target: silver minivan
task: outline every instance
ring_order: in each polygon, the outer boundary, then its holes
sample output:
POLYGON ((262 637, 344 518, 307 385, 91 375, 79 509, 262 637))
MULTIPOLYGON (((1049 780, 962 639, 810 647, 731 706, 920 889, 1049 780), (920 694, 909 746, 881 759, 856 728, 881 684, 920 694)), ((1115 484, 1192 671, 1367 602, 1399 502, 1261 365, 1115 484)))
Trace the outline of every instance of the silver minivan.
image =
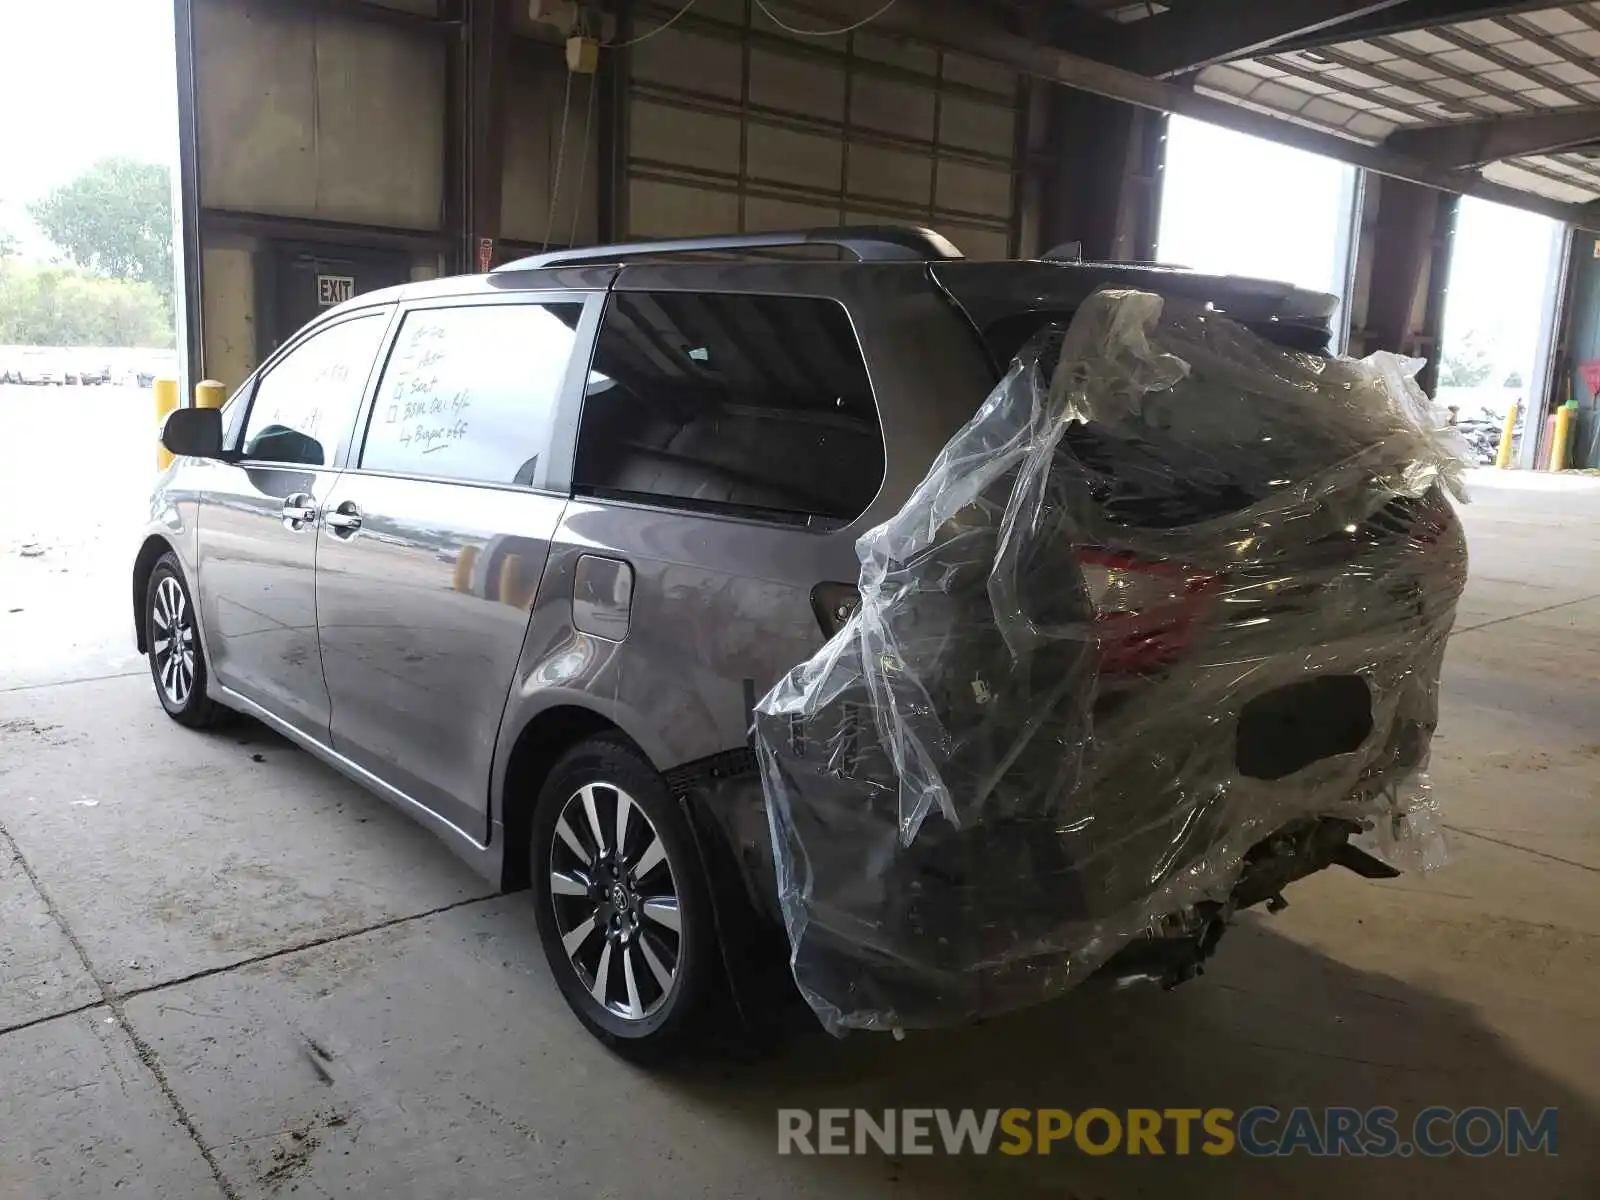
POLYGON ((647 1055, 683 1042, 702 1022, 747 937, 781 945, 769 833, 749 738, 755 700, 840 626, 855 605, 856 536, 897 511, 946 441, 971 416, 1023 339, 1107 283, 1192 296, 1303 350, 1326 348, 1330 299, 1283 286, 1142 267, 1049 262, 970 262, 930 231, 865 227, 546 253, 481 275, 416 283, 360 296, 319 317, 267 359, 221 410, 181 408, 168 419, 163 440, 179 458, 159 479, 131 578, 136 633, 164 708, 178 723, 203 728, 231 709, 257 718, 420 820, 497 886, 528 889, 555 978, 581 1022, 620 1050, 647 1055))

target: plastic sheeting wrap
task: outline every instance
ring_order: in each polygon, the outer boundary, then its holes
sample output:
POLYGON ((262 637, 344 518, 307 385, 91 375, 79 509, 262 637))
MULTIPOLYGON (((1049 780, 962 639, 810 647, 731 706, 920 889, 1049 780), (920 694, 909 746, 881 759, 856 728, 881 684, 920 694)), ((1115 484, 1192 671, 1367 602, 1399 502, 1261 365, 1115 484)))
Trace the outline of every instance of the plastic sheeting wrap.
POLYGON ((1441 658, 1466 570, 1465 544, 1445 488, 1462 497, 1455 441, 1410 378, 1418 364, 1384 354, 1359 362, 1287 351, 1214 312, 1141 292, 1102 290, 1069 323, 1034 336, 975 416, 948 444, 899 514, 860 538, 860 604, 841 631, 757 705, 755 734, 794 973, 804 995, 829 1029, 934 1027, 1040 1001, 1072 987, 1130 943, 1193 931, 1197 913, 1228 914, 1244 870, 1345 829, 1397 865, 1433 865, 1440 851, 1426 769, 1441 658))

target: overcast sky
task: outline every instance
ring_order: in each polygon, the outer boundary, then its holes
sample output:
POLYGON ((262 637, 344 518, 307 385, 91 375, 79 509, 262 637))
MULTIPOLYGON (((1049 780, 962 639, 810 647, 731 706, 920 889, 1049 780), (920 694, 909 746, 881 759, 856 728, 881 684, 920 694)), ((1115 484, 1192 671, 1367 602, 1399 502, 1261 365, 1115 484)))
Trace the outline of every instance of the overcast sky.
POLYGON ((102 157, 119 154, 149 161, 171 161, 176 138, 175 95, 170 0, 0 0, 0 169, 0 227, 22 235, 23 205, 102 157))
POLYGON ((1175 115, 1169 121, 1164 189, 1157 255, 1163 261, 1207 271, 1282 280, 1319 291, 1343 292, 1337 240, 1356 169, 1329 159, 1175 115))
MULTIPOLYGON (((1174 115, 1170 122, 1158 253, 1161 260, 1210 271, 1281 279, 1309 288, 1339 292, 1343 285, 1336 247, 1345 217, 1343 202, 1355 180, 1355 169, 1326 158, 1174 115)), ((1474 329, 1493 345, 1502 368, 1529 374, 1538 334, 1541 305, 1550 284, 1549 253, 1559 225, 1548 218, 1469 197, 1463 200, 1457 222, 1445 316, 1445 347, 1474 329)))
POLYGON ((1550 259, 1554 239, 1560 236, 1561 226, 1550 218, 1465 196, 1459 208, 1447 295, 1444 334, 1447 347, 1468 331, 1479 331, 1497 352, 1498 366, 1507 371, 1514 368, 1529 378, 1538 335, 1542 307, 1551 284, 1550 259))

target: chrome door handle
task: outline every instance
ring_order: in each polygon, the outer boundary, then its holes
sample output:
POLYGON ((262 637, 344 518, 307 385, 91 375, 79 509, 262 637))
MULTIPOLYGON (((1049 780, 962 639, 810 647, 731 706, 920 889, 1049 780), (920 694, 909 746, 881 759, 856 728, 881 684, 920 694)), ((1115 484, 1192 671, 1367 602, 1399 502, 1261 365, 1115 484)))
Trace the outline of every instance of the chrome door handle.
POLYGON ((281 514, 283 522, 288 529, 298 530, 308 523, 316 521, 318 510, 313 497, 308 494, 301 493, 292 495, 285 500, 281 514))
POLYGON ((339 534, 349 535, 360 529, 363 520, 359 510, 353 502, 345 501, 333 510, 325 512, 322 519, 325 526, 339 534))

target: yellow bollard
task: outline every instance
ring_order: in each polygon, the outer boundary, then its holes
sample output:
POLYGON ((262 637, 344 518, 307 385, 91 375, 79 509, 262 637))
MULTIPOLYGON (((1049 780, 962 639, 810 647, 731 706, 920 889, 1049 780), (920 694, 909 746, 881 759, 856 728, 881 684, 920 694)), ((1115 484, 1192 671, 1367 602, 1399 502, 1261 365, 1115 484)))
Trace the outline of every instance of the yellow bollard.
POLYGON ((1496 469, 1508 469, 1511 465, 1512 446, 1519 412, 1520 401, 1513 401, 1505 418, 1500 441, 1497 450, 1495 465, 1496 469))
POLYGON ((226 399, 225 385, 218 381, 207 379, 195 384, 195 406, 201 408, 220 408, 226 399))
POLYGON ((460 548, 453 570, 452 589, 461 593, 470 593, 472 588, 472 577, 479 553, 479 546, 468 544, 460 548))
POLYGON ((1550 472, 1557 472, 1565 469, 1567 464, 1572 410, 1572 406, 1563 404, 1557 411, 1549 467, 1550 472))
POLYGON ((498 602, 515 608, 526 609, 531 603, 539 579, 528 570, 528 557, 515 553, 507 553, 501 563, 498 585, 498 602))
POLYGON ((159 441, 161 429, 167 416, 178 407, 179 399, 178 380, 167 378, 156 378, 152 385, 152 393, 154 400, 158 440, 157 451, 157 471, 166 469, 171 463, 173 457, 159 441))

